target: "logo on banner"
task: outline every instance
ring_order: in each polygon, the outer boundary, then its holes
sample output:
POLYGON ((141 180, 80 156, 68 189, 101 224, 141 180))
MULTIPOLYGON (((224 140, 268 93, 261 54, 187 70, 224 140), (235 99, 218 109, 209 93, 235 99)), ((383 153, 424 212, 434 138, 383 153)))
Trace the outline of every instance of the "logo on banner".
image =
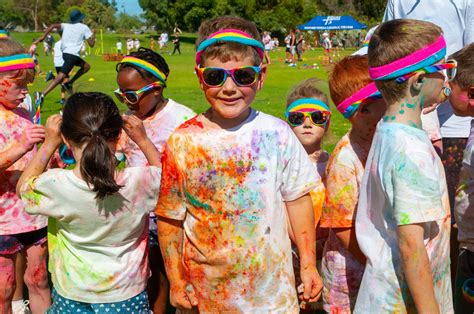
POLYGON ((333 21, 340 21, 341 17, 342 16, 328 16, 327 18, 323 19, 323 20, 325 24, 325 25, 329 25, 332 24, 333 21))

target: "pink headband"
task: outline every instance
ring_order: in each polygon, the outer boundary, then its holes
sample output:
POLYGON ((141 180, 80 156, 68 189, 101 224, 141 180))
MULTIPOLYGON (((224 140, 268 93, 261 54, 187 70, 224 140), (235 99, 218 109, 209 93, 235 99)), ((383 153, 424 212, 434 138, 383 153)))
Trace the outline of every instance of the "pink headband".
POLYGON ((374 80, 384 80, 396 78, 417 70, 426 66, 432 65, 442 59, 446 53, 446 43, 444 38, 441 34, 436 41, 409 55, 385 65, 377 67, 370 67, 369 70, 370 77, 374 80))
POLYGON ((377 99, 382 97, 376 86, 374 82, 372 82, 359 90, 347 98, 337 105, 337 110, 346 118, 350 118, 363 102, 372 99, 377 99))

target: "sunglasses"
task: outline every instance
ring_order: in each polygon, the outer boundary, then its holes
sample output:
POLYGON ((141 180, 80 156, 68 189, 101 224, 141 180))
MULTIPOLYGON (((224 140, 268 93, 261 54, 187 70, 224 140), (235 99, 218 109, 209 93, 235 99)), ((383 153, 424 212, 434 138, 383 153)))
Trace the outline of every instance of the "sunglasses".
POLYGON ((221 68, 203 67, 205 68, 197 68, 199 74, 202 80, 207 86, 214 87, 218 87, 222 86, 225 82, 229 75, 237 85, 243 87, 253 85, 257 81, 261 68, 258 66, 246 66, 244 67, 234 68, 229 70, 221 68))
POLYGON ((311 122, 315 125, 318 126, 325 126, 328 121, 330 117, 331 113, 327 111, 323 111, 318 110, 311 112, 289 112, 287 118, 288 123, 293 126, 298 126, 302 125, 305 121, 306 117, 309 117, 311 122))
POLYGON ((404 82, 414 75, 418 73, 423 73, 428 74, 437 72, 445 70, 446 78, 448 81, 452 81, 455 77, 457 72, 457 64, 456 60, 447 60, 447 62, 442 64, 438 64, 430 66, 425 67, 421 69, 407 74, 396 79, 396 83, 400 83, 404 82))
POLYGON ((162 86, 163 83, 159 81, 156 81, 136 91, 127 91, 123 92, 119 89, 115 90, 114 93, 118 100, 123 103, 135 104, 139 102, 141 95, 142 94, 146 92, 156 88, 162 86))

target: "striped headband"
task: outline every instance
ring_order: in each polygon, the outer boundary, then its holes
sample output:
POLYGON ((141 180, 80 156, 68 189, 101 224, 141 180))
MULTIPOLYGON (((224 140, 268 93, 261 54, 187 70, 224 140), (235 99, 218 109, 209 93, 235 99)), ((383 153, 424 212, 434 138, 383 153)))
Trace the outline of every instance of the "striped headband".
POLYGON ((24 69, 34 69, 35 65, 33 60, 29 54, 15 54, 17 55, 12 55, 8 56, 0 57, 0 72, 10 71, 24 69))
POLYGON ((351 117, 357 110, 359 108, 360 104, 370 102, 382 98, 382 94, 378 91, 374 81, 359 90, 347 98, 337 105, 337 109, 346 119, 351 117))
POLYGON ((205 40, 200 43, 197 49, 196 58, 196 64, 199 65, 201 57, 206 48, 216 43, 221 42, 236 42, 245 45, 254 47, 258 54, 263 60, 264 52, 264 45, 259 41, 253 38, 248 34, 240 30, 234 29, 222 29, 212 34, 205 40))
POLYGON ((287 120, 290 112, 312 112, 316 110, 324 111, 330 113, 331 111, 328 105, 323 102, 320 100, 312 98, 302 98, 295 101, 289 105, 285 113, 285 118, 286 116, 287 120))
POLYGON ((444 38, 441 34, 436 41, 409 55, 385 65, 377 67, 370 67, 369 70, 370 77, 374 80, 387 80, 397 78, 421 69, 428 66, 431 66, 445 57, 446 53, 446 43, 444 38))
POLYGON ((135 65, 145 70, 153 75, 158 78, 159 81, 163 83, 163 85, 166 85, 166 79, 167 79, 166 75, 155 66, 152 64, 144 60, 131 56, 126 56, 121 60, 120 64, 126 63, 135 65))
POLYGON ((6 30, 0 30, 0 39, 6 38, 10 37, 9 36, 6 30))

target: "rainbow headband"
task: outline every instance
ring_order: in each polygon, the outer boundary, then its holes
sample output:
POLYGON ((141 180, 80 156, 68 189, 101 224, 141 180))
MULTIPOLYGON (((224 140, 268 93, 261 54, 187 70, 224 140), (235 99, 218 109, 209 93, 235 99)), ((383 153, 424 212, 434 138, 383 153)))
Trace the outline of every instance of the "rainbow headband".
POLYGON ((370 67, 369 70, 370 77, 374 80, 388 80, 401 77, 426 67, 431 66, 445 57, 446 53, 446 43, 444 38, 441 34, 436 41, 409 55, 385 65, 377 67, 370 67))
POLYGON ((359 90, 347 98, 337 105, 337 109, 346 119, 352 116, 356 112, 360 105, 360 104, 370 102, 376 99, 382 98, 382 94, 378 91, 374 81, 359 90))
POLYGON ((197 49, 196 58, 196 64, 199 65, 201 57, 206 48, 218 42, 234 42, 239 43, 245 45, 254 47, 258 54, 263 60, 264 52, 264 45, 259 41, 253 38, 248 34, 240 30, 234 29, 222 29, 212 34, 205 40, 200 43, 197 49))
POLYGON ((0 30, 0 39, 7 38, 9 37, 7 31, 3 30, 0 30))
POLYGON ((17 54, 15 55, 8 56, 2 57, 0 57, 0 72, 10 71, 24 69, 34 69, 35 65, 33 60, 29 54, 17 54))
POLYGON ((320 100, 312 98, 302 98, 295 101, 289 105, 285 113, 286 118, 288 119, 290 111, 291 112, 313 112, 317 110, 331 113, 329 106, 320 100))
POLYGON ((145 70, 153 75, 158 78, 159 81, 163 83, 163 85, 166 85, 166 79, 167 79, 166 75, 157 68, 157 67, 150 63, 144 60, 131 56, 126 56, 121 60, 120 64, 127 63, 132 64, 141 68, 145 70))

